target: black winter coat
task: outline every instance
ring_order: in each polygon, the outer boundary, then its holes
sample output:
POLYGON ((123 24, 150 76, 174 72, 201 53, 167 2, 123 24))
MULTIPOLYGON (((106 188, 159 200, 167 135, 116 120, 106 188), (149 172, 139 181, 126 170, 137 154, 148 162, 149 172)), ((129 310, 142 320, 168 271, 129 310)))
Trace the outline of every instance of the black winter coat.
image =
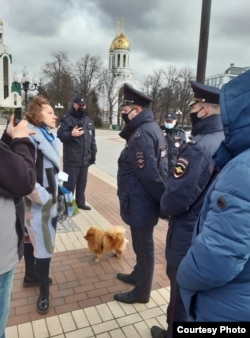
POLYGON ((18 239, 18 255, 20 260, 23 255, 23 246, 24 224, 24 211, 23 196, 31 193, 35 186, 36 181, 35 152, 34 146, 29 138, 17 138, 13 140, 4 132, 0 145, 0 196, 13 199, 15 203, 16 213, 16 231, 18 239))
POLYGON ((126 125, 119 135, 127 140, 126 148, 122 151, 118 160, 118 195, 120 203, 120 214, 124 222, 131 226, 138 227, 151 227, 157 224, 160 213, 160 198, 165 188, 165 184, 167 175, 167 167, 166 148, 164 136, 160 128, 153 118, 153 112, 149 109, 145 109, 126 125))
POLYGON ((220 115, 213 115, 201 120, 196 126, 196 136, 189 142, 185 145, 176 162, 174 173, 169 176, 167 184, 167 188, 161 198, 161 211, 164 216, 170 216, 166 247, 166 258, 168 263, 177 267, 191 245, 193 230, 204 200, 205 195, 214 173, 214 163, 212 156, 219 146, 224 137, 223 129, 221 121, 220 115))
POLYGON ((96 142, 95 137, 95 127, 93 121, 84 113, 80 113, 72 107, 69 111, 64 118, 61 119, 59 127, 57 133, 58 138, 62 141, 63 145, 63 163, 75 167, 79 167, 88 166, 91 164, 95 163, 97 150, 96 142), (72 137, 72 131, 77 125, 82 127, 84 131, 83 135, 79 137, 72 137))
POLYGON ((173 129, 168 129, 163 126, 160 128, 162 129, 165 136, 167 147, 168 167, 168 171, 169 175, 173 173, 173 169, 177 158, 184 143, 185 145, 186 141, 186 136, 185 131, 180 128, 176 125, 173 129))

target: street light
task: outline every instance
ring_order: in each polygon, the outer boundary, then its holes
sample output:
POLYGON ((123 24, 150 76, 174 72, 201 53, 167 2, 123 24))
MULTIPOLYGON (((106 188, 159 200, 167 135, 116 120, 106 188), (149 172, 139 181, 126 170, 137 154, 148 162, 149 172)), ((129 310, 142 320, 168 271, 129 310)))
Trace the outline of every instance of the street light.
POLYGON ((182 116, 182 111, 180 111, 180 109, 177 111, 176 112, 177 118, 183 128, 183 118, 181 122, 180 119, 182 116))
POLYGON ((61 118, 60 110, 64 108, 63 104, 62 106, 59 102, 54 106, 57 111, 58 111, 59 119, 61 118))
POLYGON ((38 89, 38 80, 34 77, 31 83, 31 80, 26 66, 23 68, 21 81, 19 81, 19 79, 17 75, 15 73, 13 80, 14 80, 14 84, 17 90, 21 91, 22 90, 24 91, 25 103, 25 109, 27 112, 28 96, 28 91, 34 91, 38 89))

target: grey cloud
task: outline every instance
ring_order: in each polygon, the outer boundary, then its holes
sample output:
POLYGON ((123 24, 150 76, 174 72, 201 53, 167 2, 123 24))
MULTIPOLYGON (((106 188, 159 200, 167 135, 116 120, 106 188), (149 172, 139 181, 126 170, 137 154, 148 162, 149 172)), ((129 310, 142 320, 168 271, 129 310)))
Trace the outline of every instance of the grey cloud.
MULTIPOLYGON (((202 0, 83 0, 28 0, 24 1, 16 0, 0 0, 0 17, 4 22, 4 40, 13 55, 13 67, 15 68, 27 63, 34 69, 41 68, 44 63, 51 58, 51 53, 60 50, 67 52, 72 63, 79 59, 87 53, 96 56, 100 56, 107 65, 108 61, 108 51, 111 43, 116 34, 116 21, 124 17, 125 33, 131 45, 130 63, 136 76, 140 77, 145 74, 149 74, 159 67, 165 67, 172 65, 195 68, 197 63, 202 0)), ((250 0, 212 0, 207 66, 208 75, 224 71, 232 61, 238 66, 245 66, 250 64, 249 36, 250 26, 249 14, 250 10, 250 0)))

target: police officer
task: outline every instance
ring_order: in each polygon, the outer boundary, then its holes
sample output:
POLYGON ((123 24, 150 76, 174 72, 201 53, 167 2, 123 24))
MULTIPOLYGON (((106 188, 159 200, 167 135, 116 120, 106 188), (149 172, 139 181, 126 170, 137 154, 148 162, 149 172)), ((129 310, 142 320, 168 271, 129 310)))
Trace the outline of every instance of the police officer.
POLYGON ((133 270, 130 274, 118 273, 117 278, 126 283, 134 285, 134 287, 131 291, 123 293, 115 294, 114 297, 117 301, 130 304, 135 303, 148 303, 150 296, 154 266, 154 254, 153 231, 155 225, 157 224, 160 213, 160 199, 165 187, 165 183, 167 175, 167 167, 166 148, 164 136, 159 126, 154 120, 153 113, 149 106, 153 100, 143 93, 135 89, 128 84, 124 84, 124 96, 121 104, 122 112, 122 117, 126 124, 119 136, 126 140, 126 144, 125 148, 121 153, 118 162, 118 195, 120 203, 120 214, 124 222, 130 226, 132 240, 132 244, 136 257, 136 263, 133 270))
POLYGON ((94 164, 96 159, 97 147, 95 137, 95 129, 93 121, 87 116, 85 98, 78 96, 74 99, 72 106, 64 117, 61 119, 57 134, 58 138, 63 142, 63 169, 68 175, 68 181, 64 182, 64 186, 73 193, 76 189, 75 197, 77 205, 79 209, 88 210, 92 208, 85 203, 85 190, 87 182, 87 177, 89 165, 94 164))
POLYGON ((165 114, 164 121, 164 126, 161 126, 161 128, 165 137, 167 146, 167 150, 168 164, 169 168, 168 169, 169 174, 173 173, 173 168, 181 148, 183 144, 185 144, 186 140, 186 136, 185 131, 178 127, 178 120, 176 116, 176 113, 172 111, 173 112, 168 112, 165 114))
POLYGON ((216 172, 212 156, 220 144, 224 137, 223 128, 220 116, 219 101, 219 89, 201 84, 197 82, 191 81, 191 85, 194 93, 192 102, 190 104, 191 109, 190 113, 190 117, 192 125, 192 134, 193 138, 191 142, 186 143, 176 162, 173 175, 169 175, 167 187, 161 198, 161 212, 166 215, 170 216, 169 225, 166 242, 167 275, 170 281, 170 301, 167 308, 167 319, 168 327, 167 332, 156 326, 151 327, 151 334, 153 338, 165 337, 169 338, 173 337, 173 321, 186 322, 188 318, 181 299, 179 287, 176 282, 176 275, 178 267, 182 259, 191 245, 193 230, 201 208, 205 194, 216 172))

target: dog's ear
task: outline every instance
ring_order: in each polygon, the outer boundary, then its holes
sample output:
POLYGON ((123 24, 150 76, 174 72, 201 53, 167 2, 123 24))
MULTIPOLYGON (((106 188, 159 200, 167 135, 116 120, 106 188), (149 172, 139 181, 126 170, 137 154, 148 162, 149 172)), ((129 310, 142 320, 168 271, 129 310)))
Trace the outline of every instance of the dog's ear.
POLYGON ((95 237, 94 232, 92 232, 88 231, 86 235, 83 237, 87 240, 91 238, 94 238, 95 237))

